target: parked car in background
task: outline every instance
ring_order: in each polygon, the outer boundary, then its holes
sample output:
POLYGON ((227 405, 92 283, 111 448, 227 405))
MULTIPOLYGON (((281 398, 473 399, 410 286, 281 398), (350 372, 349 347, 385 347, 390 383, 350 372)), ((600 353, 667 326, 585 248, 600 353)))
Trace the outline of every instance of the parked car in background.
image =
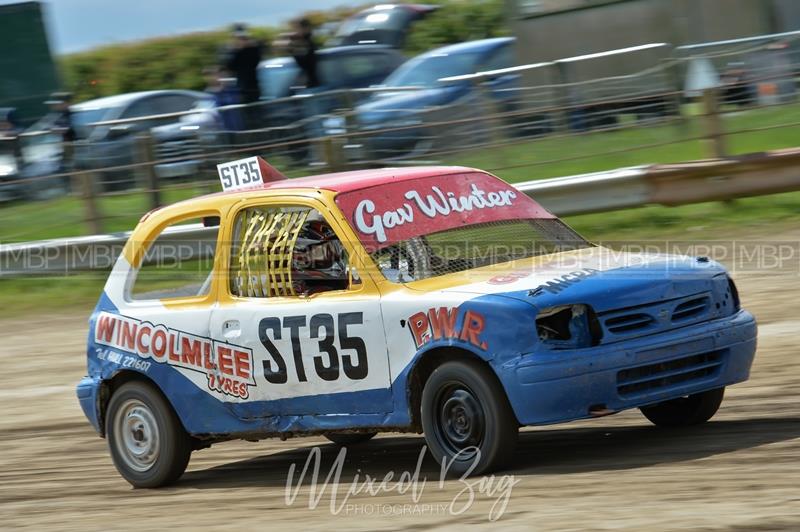
POLYGON ((0 108, 0 201, 6 201, 20 197, 21 185, 18 181, 19 177, 20 159, 18 128, 14 119, 15 108, 0 108))
MULTIPOLYGON (((399 51, 383 45, 365 45, 321 49, 318 53, 318 74, 321 85, 312 91, 316 94, 342 89, 363 88, 381 83, 406 60, 399 51)), ((303 74, 293 57, 281 57, 262 61, 259 67, 259 80, 262 93, 262 100, 268 101, 279 100, 293 96, 307 96, 313 92, 304 86, 303 74)), ((283 126, 308 117, 311 106, 305 106, 302 98, 294 101, 273 103, 265 106, 265 121, 271 126, 283 126)), ((320 113, 328 113, 346 104, 341 95, 332 95, 328 97, 317 97, 315 108, 320 113)))
MULTIPOLYGON (((427 123, 438 120, 452 120, 456 118, 475 118, 486 112, 486 104, 508 110, 513 107, 514 89, 518 84, 520 74, 513 72, 486 76, 480 83, 467 79, 445 79, 481 72, 490 72, 509 68, 514 65, 513 38, 493 38, 456 44, 429 51, 410 60, 397 69, 381 86, 384 90, 372 96, 356 108, 356 120, 360 131, 377 131, 377 134, 361 137, 370 159, 390 159, 423 153, 430 149, 436 135, 427 127, 427 123)), ((468 123, 471 131, 481 130, 479 122, 468 123)))
POLYGON ((20 164, 19 171, 21 180, 19 189, 20 197, 31 199, 45 199, 62 195, 67 193, 69 189, 69 178, 64 176, 57 176, 69 170, 64 165, 64 148, 61 134, 44 129, 37 129, 38 125, 34 125, 19 138, 20 153, 20 164))
MULTIPOLYGON (((293 57, 284 57, 265 60, 259 66, 259 78, 263 101, 269 102, 262 108, 262 121, 265 128, 272 128, 267 138, 259 138, 263 142, 280 142, 314 138, 324 134, 323 124, 335 110, 350 108, 369 95, 346 92, 332 92, 347 89, 366 88, 380 83, 406 60, 398 50, 382 45, 363 45, 321 49, 318 53, 318 74, 320 85, 313 89, 306 88, 302 73, 293 57)), ((307 143, 295 144, 288 147, 291 157, 296 160, 307 160, 312 150, 307 143)))
POLYGON ((413 24, 440 7, 435 5, 409 4, 381 4, 363 10, 344 20, 332 38, 328 40, 328 46, 337 46, 367 44, 383 44, 398 48, 402 48, 410 28, 413 24))
POLYGON ((15 116, 15 108, 0 108, 0 202, 4 202, 22 199, 33 200, 55 197, 66 193, 68 189, 66 179, 62 176, 53 176, 61 170, 62 148, 61 134, 42 131, 32 134, 24 133, 15 116))
POLYGON ((7 185, 14 183, 18 178, 19 174, 19 164, 17 142, 15 138, 6 137, 0 136, 0 183, 2 183, 2 188, 0 188, 0 200, 10 199, 8 197, 7 185))
MULTIPOLYGON (((153 135, 155 160, 169 160, 155 166, 156 174, 161 178, 189 177, 195 175, 201 164, 202 147, 200 137, 204 130, 218 131, 221 126, 211 97, 205 93, 179 90, 158 90, 117 95, 84 102, 71 107, 73 122, 78 139, 74 155, 75 168, 93 170, 128 165, 138 161, 136 137, 143 134, 153 135), (169 114, 197 110, 192 115, 174 116, 169 114), (108 124, 101 123, 128 119, 132 121, 108 124)), ((103 170, 100 180, 106 189, 125 188, 134 181, 135 169, 119 169, 115 170, 103 170)))

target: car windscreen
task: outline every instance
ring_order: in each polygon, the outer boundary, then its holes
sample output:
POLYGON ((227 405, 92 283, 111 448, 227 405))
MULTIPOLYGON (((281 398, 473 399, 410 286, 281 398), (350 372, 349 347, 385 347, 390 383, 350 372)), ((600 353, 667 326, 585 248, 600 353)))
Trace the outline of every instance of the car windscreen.
POLYGON ((388 279, 404 282, 552 252, 560 246, 572 249, 591 245, 526 195, 499 179, 486 173, 465 171, 457 173, 403 180, 388 180, 377 185, 337 194, 336 202, 366 250, 379 265, 388 279), (499 245, 487 250, 487 245, 499 245))
POLYGON ((585 248, 592 246, 559 219, 540 219, 507 220, 468 225, 409 239, 372 251, 371 257, 382 273, 390 282, 405 283, 534 257, 585 248))
POLYGON ((258 75, 262 98, 267 99, 275 99, 289 96, 291 87, 297 78, 299 73, 299 68, 294 60, 286 60, 279 62, 270 62, 259 67, 258 75))
POLYGON ((395 56, 389 53, 383 53, 375 51, 364 51, 360 53, 353 52, 345 54, 330 54, 320 55, 318 66, 318 75, 323 86, 332 88, 351 87, 362 87, 365 81, 383 78, 389 73, 398 62, 395 56))
POLYGON ((411 60, 403 65, 385 80, 384 85, 391 87, 421 86, 428 87, 435 85, 438 80, 447 77, 470 74, 476 71, 479 60, 483 54, 476 52, 462 52, 464 53, 436 54, 411 60))

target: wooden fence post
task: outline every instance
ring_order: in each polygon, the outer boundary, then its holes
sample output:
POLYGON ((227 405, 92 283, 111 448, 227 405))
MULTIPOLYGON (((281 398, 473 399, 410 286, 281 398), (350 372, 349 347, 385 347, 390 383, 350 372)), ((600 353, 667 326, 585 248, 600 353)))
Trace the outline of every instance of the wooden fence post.
POLYGON ((154 142, 152 136, 148 134, 143 134, 136 137, 137 155, 137 162, 143 165, 138 168, 137 175, 140 175, 140 183, 142 188, 148 193, 150 209, 155 209, 162 206, 160 191, 160 183, 155 168, 154 142))
POLYGON ((705 126, 709 156, 712 158, 725 158, 727 154, 724 129, 722 125, 721 116, 719 110, 718 89, 707 89, 702 92, 703 115, 703 119, 705 126))
MULTIPOLYGON (((366 148, 365 137, 358 135, 359 125, 355 109, 357 105, 357 101, 354 95, 351 91, 346 91, 344 99, 345 103, 344 114, 344 132, 345 136, 342 141, 344 145, 354 146, 361 144, 360 153, 366 153, 366 148)), ((342 153, 342 160, 346 163, 350 163, 346 153, 342 153)), ((359 161, 360 165, 365 161, 359 161)), ((344 146, 342 146, 341 150, 344 150, 344 146)), ((350 169, 354 169, 352 165, 350 169)))
POLYGON ((681 75, 679 63, 670 59, 664 59, 661 63, 665 71, 667 81, 666 85, 673 94, 666 98, 666 110, 669 117, 674 113, 677 117, 677 121, 682 130, 688 134, 688 122, 682 108, 683 99, 683 92, 681 84, 681 75))
POLYGON ((84 204, 85 221, 90 234, 103 234, 102 216, 97 201, 94 174, 88 171, 83 171, 75 175, 80 185, 81 196, 84 204))
POLYGON ((556 117, 555 122, 555 131, 559 133, 568 133, 572 128, 571 122, 572 100, 570 92, 571 88, 566 85, 567 81, 566 65, 562 63, 557 63, 554 70, 555 76, 552 89, 553 103, 555 106, 554 113, 556 117))
POLYGON ((471 129, 478 125, 482 125, 488 129, 488 138, 490 143, 494 145, 501 144, 505 138, 506 121, 510 118, 501 116, 505 111, 502 105, 498 102, 493 94, 491 87, 487 84, 487 80, 477 79, 473 81, 473 89, 479 94, 483 104, 483 109, 478 108, 478 111, 485 117, 484 121, 474 121, 468 129, 471 129))
POLYGON ((343 147, 342 142, 331 136, 328 135, 317 139, 328 172, 334 172, 341 171, 345 166, 343 147))

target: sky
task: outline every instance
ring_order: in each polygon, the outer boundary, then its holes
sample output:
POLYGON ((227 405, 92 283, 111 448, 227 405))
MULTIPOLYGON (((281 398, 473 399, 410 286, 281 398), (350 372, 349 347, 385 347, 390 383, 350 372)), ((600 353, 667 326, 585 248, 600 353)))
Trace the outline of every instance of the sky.
MULTIPOLYGON (((276 25, 308 10, 323 9, 352 4, 363 4, 363 1, 343 0, 44 0, 51 50, 57 54, 69 53, 101 45, 172 34, 221 28, 236 22, 244 22, 254 25, 276 25)), ((0 4, 16 3, 21 0, 0 0, 0 4)))

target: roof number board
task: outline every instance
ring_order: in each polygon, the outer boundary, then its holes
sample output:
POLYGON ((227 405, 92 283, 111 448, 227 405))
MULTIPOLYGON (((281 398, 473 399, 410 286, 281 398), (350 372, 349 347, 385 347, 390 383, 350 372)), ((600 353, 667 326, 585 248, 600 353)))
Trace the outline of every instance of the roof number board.
POLYGON ((244 159, 238 160, 217 165, 219 175, 223 190, 226 191, 247 189, 263 185, 264 183, 258 157, 252 157, 244 159))

